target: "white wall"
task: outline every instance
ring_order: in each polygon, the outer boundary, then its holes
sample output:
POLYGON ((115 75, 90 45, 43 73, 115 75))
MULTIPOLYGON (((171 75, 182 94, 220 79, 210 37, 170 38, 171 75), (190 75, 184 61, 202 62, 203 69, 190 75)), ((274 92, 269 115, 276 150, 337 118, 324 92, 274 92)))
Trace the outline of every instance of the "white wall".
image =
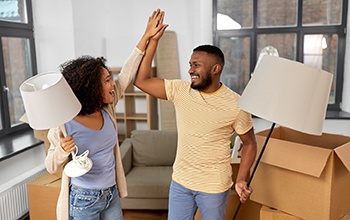
POLYGON ((75 56, 74 50, 75 46, 73 31, 75 27, 72 25, 73 17, 73 13, 70 0, 50 1, 41 0, 37 1, 32 1, 33 7, 34 26, 35 30, 34 31, 36 47, 38 73, 58 70, 58 65, 75 56))
POLYGON ((166 12, 165 23, 169 24, 168 30, 173 30, 177 32, 178 40, 181 78, 186 79, 190 79, 187 72, 189 58, 194 47, 200 44, 207 43, 212 44, 212 5, 211 1, 192 0, 179 0, 175 1, 169 0, 154 0, 145 2, 140 0, 105 0, 101 5, 101 1, 93 0, 67 0, 57 1, 37 0, 33 1, 36 43, 38 68, 39 72, 51 70, 56 68, 65 61, 86 54, 94 56, 103 56, 107 58, 107 62, 109 66, 122 66, 124 62, 141 37, 145 29, 148 17, 155 9, 160 8, 166 12))

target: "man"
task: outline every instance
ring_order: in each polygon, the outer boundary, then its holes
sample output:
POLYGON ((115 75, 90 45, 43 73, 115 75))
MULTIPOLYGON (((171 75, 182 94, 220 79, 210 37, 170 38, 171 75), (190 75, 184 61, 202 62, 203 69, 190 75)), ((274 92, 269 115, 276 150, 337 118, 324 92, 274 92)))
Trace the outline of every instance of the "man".
POLYGON ((199 208, 202 220, 224 219, 228 195, 233 184, 232 179, 232 171, 230 163, 230 138, 236 130, 243 143, 240 167, 235 184, 235 188, 240 198, 241 202, 245 202, 252 192, 251 188, 247 186, 246 180, 248 176, 256 155, 256 143, 251 115, 239 109, 236 104, 240 96, 234 92, 220 82, 220 75, 224 65, 224 56, 221 50, 217 47, 209 45, 203 45, 195 48, 189 62, 190 66, 189 71, 191 82, 179 80, 169 80, 150 77, 152 61, 157 45, 167 26, 163 21, 164 15, 158 24, 163 26, 160 32, 150 39, 143 59, 140 65, 134 84, 143 91, 155 97, 171 101, 174 103, 176 114, 178 134, 178 145, 176 158, 173 167, 172 183, 170 187, 168 220, 192 220, 197 208, 199 208))

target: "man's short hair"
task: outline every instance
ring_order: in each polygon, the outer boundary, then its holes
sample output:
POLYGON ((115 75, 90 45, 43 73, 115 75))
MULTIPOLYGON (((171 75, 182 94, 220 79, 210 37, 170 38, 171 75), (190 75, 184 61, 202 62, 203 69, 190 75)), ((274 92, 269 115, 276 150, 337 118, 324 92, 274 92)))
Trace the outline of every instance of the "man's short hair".
POLYGON ((197 51, 201 51, 206 52, 209 54, 214 55, 217 59, 220 65, 223 67, 225 62, 224 55, 220 48, 217 47, 212 45, 201 45, 193 49, 193 52, 197 51))

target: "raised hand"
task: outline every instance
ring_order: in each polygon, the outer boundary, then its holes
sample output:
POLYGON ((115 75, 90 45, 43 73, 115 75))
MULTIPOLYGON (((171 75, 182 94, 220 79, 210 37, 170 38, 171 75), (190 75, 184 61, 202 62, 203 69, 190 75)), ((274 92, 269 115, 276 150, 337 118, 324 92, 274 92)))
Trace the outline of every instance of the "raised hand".
POLYGON ((168 26, 168 24, 163 24, 163 22, 165 14, 164 12, 160 12, 162 13, 161 19, 159 21, 158 26, 161 26, 161 28, 156 34, 151 37, 151 41, 152 40, 158 41, 162 36, 165 30, 168 26))
POLYGON ((165 13, 159 9, 155 10, 157 11, 153 11, 152 15, 149 17, 147 26, 145 31, 145 35, 150 38, 151 37, 157 34, 160 30, 166 28, 164 27, 168 25, 164 25, 163 22, 165 13))
MULTIPOLYGON (((163 22, 164 16, 164 12, 159 9, 158 8, 155 12, 154 10, 151 16, 149 16, 147 24, 146 29, 140 41, 137 45, 137 49, 138 48, 142 51, 144 51, 145 50, 150 39, 154 36, 159 32, 164 29, 168 25, 164 25, 163 22)), ((158 40, 160 38, 159 36, 158 40)))

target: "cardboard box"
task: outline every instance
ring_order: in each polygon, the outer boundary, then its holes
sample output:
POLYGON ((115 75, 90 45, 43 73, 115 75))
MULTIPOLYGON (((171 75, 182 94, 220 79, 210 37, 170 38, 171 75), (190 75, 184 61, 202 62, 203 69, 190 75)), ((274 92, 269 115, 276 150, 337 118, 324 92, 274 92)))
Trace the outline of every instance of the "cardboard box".
POLYGON ((59 195, 61 183, 61 179, 56 176, 47 173, 28 183, 27 188, 29 207, 29 211, 30 219, 35 220, 56 220, 56 210, 57 200, 59 195))
MULTIPOLYGON (((282 127, 279 127, 274 129, 263 156, 259 164, 256 172, 251 184, 254 190, 251 196, 251 200, 301 218, 311 220, 337 220, 350 211, 350 137, 324 133, 320 136, 309 135, 282 127)), ((264 143, 269 130, 265 130, 256 134, 257 143, 260 148, 264 143)))
POLYGON ((260 210, 260 220, 302 220, 302 219, 288 214, 277 210, 266 206, 262 206, 260 210))
MULTIPOLYGON (((266 206, 262 206, 260 212, 260 220, 304 220, 300 218, 295 216, 293 216, 288 214, 277 210, 266 206)), ((347 215, 338 220, 349 220, 350 218, 350 216, 348 215, 347 215)))
POLYGON ((348 213, 346 213, 348 214, 344 216, 339 220, 350 220, 350 212, 348 213))

